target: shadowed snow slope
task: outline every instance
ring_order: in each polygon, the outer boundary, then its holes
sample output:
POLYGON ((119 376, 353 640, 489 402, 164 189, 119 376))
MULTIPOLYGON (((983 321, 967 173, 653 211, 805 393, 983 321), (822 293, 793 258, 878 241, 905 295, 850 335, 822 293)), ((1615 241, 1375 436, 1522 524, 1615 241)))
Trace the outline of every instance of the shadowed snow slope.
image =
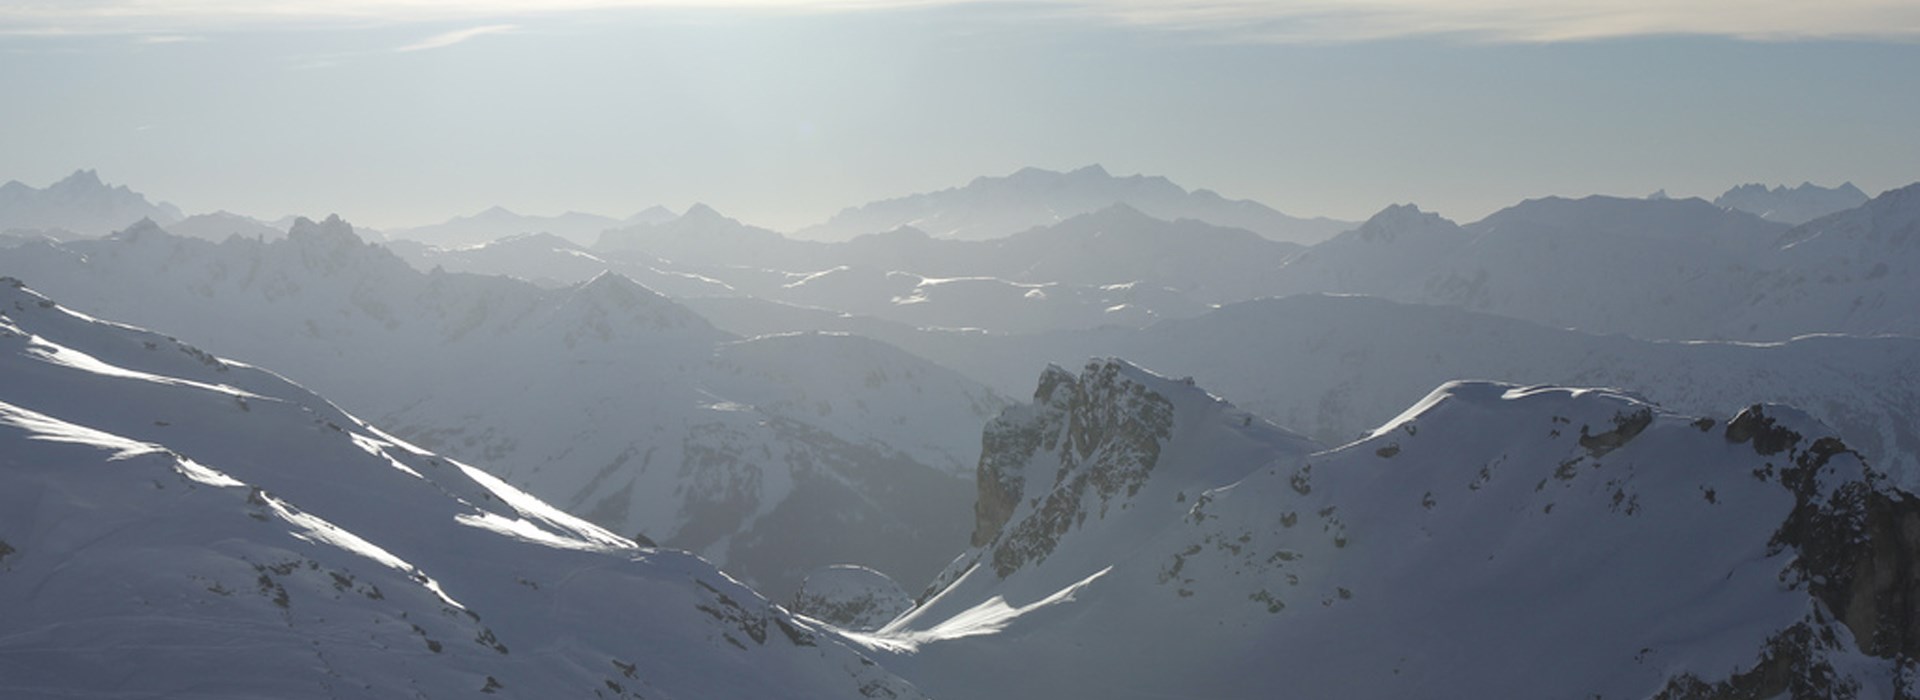
POLYGON ((0 272, 14 272, 78 309, 189 338, 216 354, 266 364, 421 446, 482 465, 510 483, 613 530, 696 551, 773 595, 788 596, 807 571, 823 565, 857 560, 920 586, 965 539, 967 476, 978 457, 978 428, 1004 403, 984 387, 878 342, 835 335, 741 339, 716 329, 687 308, 619 274, 606 273, 572 286, 549 290, 506 278, 416 272, 384 249, 363 243, 343 221, 298 222, 284 241, 229 240, 218 244, 168 235, 155 226, 136 227, 107 239, 0 249, 0 272))
POLYGON ((271 373, 223 360, 163 336, 75 315, 9 279, 0 279, 0 597, 0 694, 9 697, 467 697, 483 691, 518 697, 918 697, 913 688, 690 554, 635 546, 624 538, 555 510, 477 469, 404 444, 271 373))
POLYGON ((1891 487, 1818 424, 1790 407, 1754 406, 1725 421, 1675 414, 1612 391, 1463 382, 1446 384, 1364 439, 1324 453, 1192 387, 1105 359, 1076 376, 1055 368, 1043 374, 1033 405, 1008 409, 986 432, 975 541, 912 612, 872 635, 852 635, 929 693, 950 698, 1368 697, 1884 697, 1913 692, 1897 675, 1920 651, 1920 585, 1913 576, 1920 502, 1891 487))
MULTIPOLYGON (((1757 401, 1793 404, 1819 419, 1909 491, 1920 486, 1920 339, 1901 337, 1808 336, 1781 343, 1669 342, 1590 334, 1459 309, 1398 303, 1367 297, 1298 295, 1227 305, 1196 318, 1167 321, 1141 329, 1114 329, 1026 336, 938 333, 871 325, 845 327, 876 336, 1012 394, 1025 388, 1034 362, 1071 362, 1088 356, 1117 355, 1158 370, 1191 374, 1200 384, 1231 393, 1237 405, 1329 444, 1344 443, 1392 416, 1442 382, 1466 377, 1526 384, 1595 385, 1627 389, 1671 410, 1718 416, 1757 401)), ((703 305, 729 324, 740 320, 737 314, 703 305)))

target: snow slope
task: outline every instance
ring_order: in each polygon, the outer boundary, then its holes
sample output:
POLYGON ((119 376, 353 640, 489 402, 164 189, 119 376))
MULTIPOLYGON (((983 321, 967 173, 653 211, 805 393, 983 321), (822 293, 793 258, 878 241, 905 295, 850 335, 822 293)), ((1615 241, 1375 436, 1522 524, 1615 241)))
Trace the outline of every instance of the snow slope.
POLYGON ((1920 296, 1920 279, 1910 272, 1920 268, 1920 183, 1882 193, 1862 206, 1810 221, 1783 234, 1765 259, 1764 270, 1749 287, 1745 305, 1728 314, 1728 325, 1738 332, 1757 337, 1772 337, 1809 328, 1859 334, 1888 333, 1920 337, 1920 311, 1912 301, 1920 296))
POLYGON ((11 697, 467 697, 481 692, 512 697, 919 697, 913 688, 690 554, 647 548, 554 509, 477 469, 403 443, 273 374, 214 356, 161 335, 82 317, 7 279, 0 280, 0 632, 0 695, 11 697))
POLYGON ((1098 360, 1076 376, 1053 367, 1043 374, 1032 406, 1011 408, 988 428, 974 543, 914 610, 873 635, 850 635, 929 693, 948 698, 1378 697, 1890 697, 1915 690, 1902 670, 1920 653, 1920 585, 1909 575, 1920 501, 1892 487, 1817 423, 1791 408, 1755 405, 1723 421, 1671 413, 1615 391, 1450 382, 1357 442, 1324 452, 1196 389, 1114 360, 1098 360))
POLYGON ((718 331, 687 309, 615 273, 554 291, 503 278, 417 272, 383 249, 363 243, 338 219, 296 224, 286 241, 231 240, 218 244, 169 236, 155 227, 137 228, 100 241, 28 245, 0 252, 0 269, 34 279, 78 308, 193 338, 220 355, 268 363, 422 446, 481 464, 515 485, 609 528, 696 551, 774 595, 787 596, 809 569, 854 560, 918 584, 933 574, 965 536, 966 472, 978 458, 978 428, 1002 403, 977 383, 876 342, 838 336, 743 339, 718 331))

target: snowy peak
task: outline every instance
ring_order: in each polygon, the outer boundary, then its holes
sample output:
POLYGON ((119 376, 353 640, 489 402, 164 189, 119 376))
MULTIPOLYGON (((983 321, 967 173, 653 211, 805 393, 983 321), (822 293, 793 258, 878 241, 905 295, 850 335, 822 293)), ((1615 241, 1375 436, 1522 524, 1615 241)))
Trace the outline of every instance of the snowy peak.
POLYGON ((721 214, 713 208, 703 203, 693 203, 679 218, 691 224, 712 224, 726 222, 733 222, 735 221, 721 214))
POLYGON ((1398 204, 1388 206, 1364 222, 1356 231, 1359 237, 1367 241, 1391 242, 1403 236, 1413 236, 1426 235, 1433 232, 1453 232, 1459 229, 1458 225, 1436 213, 1423 211, 1413 204, 1398 204))
MULTIPOLYGON (((956 560, 950 581, 878 634, 909 646, 918 669, 907 673, 922 689, 941 696, 1043 698, 1082 691, 1099 696, 1254 697, 1281 685, 1309 697, 1535 697, 1568 692, 1607 697, 1830 697, 1848 687, 1862 696, 1897 696, 1920 629, 1920 586, 1907 571, 1920 540, 1920 501, 1892 487, 1823 426, 1790 407, 1753 406, 1724 421, 1672 413, 1619 391, 1452 381, 1359 441, 1315 454, 1281 442, 1262 449, 1226 450, 1232 424, 1176 407, 1170 437, 1158 439, 1151 479, 1139 496, 1098 510, 1050 510, 1052 493, 1072 490, 1075 479, 1113 451, 1127 459, 1127 439, 1099 441, 1081 464, 1075 433, 1099 434, 1102 423, 1066 412, 1107 368, 1094 364, 1089 378, 1050 368, 1030 410, 1037 443, 1066 445, 1024 470, 1030 480, 1056 468, 1063 477, 1052 492, 1031 487, 993 547, 1019 542, 1023 526, 1052 524, 1010 575, 998 572, 997 550, 956 560), (946 670, 984 661, 983 647, 1034 672, 1016 685, 946 670), (1168 475, 1209 469, 1228 478, 1206 488, 1155 489, 1168 475), (1190 645, 1128 644, 1141 635, 1190 640, 1190 645), (1542 624, 1581 631, 1579 635, 1530 635, 1542 624)), ((1019 443, 1003 426, 1020 417, 1011 410, 988 434, 988 445, 1019 443)), ((1113 369, 1116 388, 1129 384, 1124 367, 1113 369)))
POLYGON ((590 338, 605 344, 617 339, 642 342, 709 343, 717 341, 725 336, 702 317, 680 304, 617 272, 605 271, 566 291, 566 300, 553 311, 563 340, 570 348, 590 338))
POLYGON ((169 234, 150 218, 143 218, 125 228, 109 235, 113 238, 130 241, 138 240, 144 237, 168 235, 169 234))
POLYGON ((1748 212, 1769 220, 1790 224, 1801 224, 1829 214, 1859 206, 1868 200, 1868 196, 1849 181, 1837 187, 1827 188, 1808 183, 1791 188, 1780 186, 1769 188, 1762 184, 1754 183, 1737 186, 1716 198, 1713 205, 1748 212))

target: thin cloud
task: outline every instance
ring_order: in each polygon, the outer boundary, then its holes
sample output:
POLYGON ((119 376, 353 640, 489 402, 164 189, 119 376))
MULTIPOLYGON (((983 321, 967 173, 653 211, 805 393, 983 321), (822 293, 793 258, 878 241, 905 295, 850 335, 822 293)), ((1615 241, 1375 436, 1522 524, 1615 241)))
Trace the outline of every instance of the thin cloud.
POLYGON ((1920 4, 1905 0, 1829 0, 1814 4, 1799 0, 1609 0, 1605 2, 1571 2, 1532 0, 1298 0, 1283 3, 1248 0, 1109 0, 1076 4, 1075 11, 1084 16, 1103 17, 1132 26, 1217 33, 1245 40, 1285 42, 1343 42, 1426 36, 1454 36, 1494 42, 1558 42, 1669 35, 1719 36, 1751 40, 1843 39, 1920 40, 1920 4))
POLYGON ((395 52, 409 52, 444 48, 464 42, 474 38, 490 34, 509 33, 518 29, 518 25, 506 24, 498 24, 474 27, 442 33, 411 44, 395 48, 395 52))
MULTIPOLYGON (((660 8, 709 12, 872 12, 927 6, 977 6, 984 11, 1014 7, 1037 10, 1066 22, 1098 22, 1153 30, 1198 33, 1230 41, 1285 42, 1352 42, 1405 37, 1438 36, 1497 42, 1556 42, 1667 35, 1719 36, 1750 40, 1850 39, 1920 41, 1920 3, 1909 0, 1531 0, 279 0, 200 0, 175 4, 142 0, 71 0, 54 4, 35 0, 0 0, 0 34, 29 35, 140 34, 189 34, 270 26, 353 28, 377 24, 519 20, 537 16, 626 9, 660 8)), ((491 24, 433 37, 401 49, 418 50, 448 46, 512 25, 491 24)))

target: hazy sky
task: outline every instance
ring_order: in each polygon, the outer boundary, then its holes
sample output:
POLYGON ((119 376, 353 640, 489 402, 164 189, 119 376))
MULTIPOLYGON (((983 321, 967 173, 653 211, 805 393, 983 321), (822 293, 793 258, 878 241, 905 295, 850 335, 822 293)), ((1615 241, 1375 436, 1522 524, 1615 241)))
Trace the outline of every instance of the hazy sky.
POLYGON ((993 2, 646 2, 637 0, 324 2, 79 0, 0 3, 0 177, 42 186, 82 167, 193 212, 226 209, 263 217, 333 212, 374 227, 425 223, 498 205, 537 215, 572 209, 623 216, 656 203, 679 209, 696 200, 753 223, 792 229, 873 199, 938 189, 1032 165, 1062 170, 1099 162, 1116 174, 1146 173, 1267 203, 1289 213, 1361 219, 1388 203, 1411 202, 1465 221, 1528 197, 1595 193, 1713 195, 1736 183, 1854 182, 1871 194, 1920 179, 1920 7, 1911 0, 1623 0, 1603 4, 1478 0, 993 2))

